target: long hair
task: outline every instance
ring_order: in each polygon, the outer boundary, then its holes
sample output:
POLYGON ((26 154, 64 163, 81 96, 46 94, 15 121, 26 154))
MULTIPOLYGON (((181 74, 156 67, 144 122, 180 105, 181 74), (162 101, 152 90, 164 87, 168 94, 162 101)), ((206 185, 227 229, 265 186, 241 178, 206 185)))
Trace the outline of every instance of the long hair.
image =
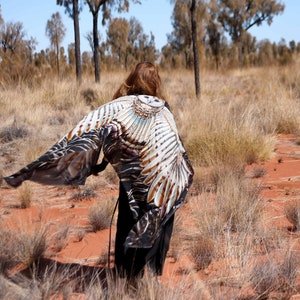
POLYGON ((164 96, 162 95, 161 88, 162 83, 157 69, 152 63, 148 62, 140 62, 136 66, 114 94, 113 99, 119 98, 119 97, 127 95, 141 95, 143 94, 148 95, 155 96, 164 100, 164 96))

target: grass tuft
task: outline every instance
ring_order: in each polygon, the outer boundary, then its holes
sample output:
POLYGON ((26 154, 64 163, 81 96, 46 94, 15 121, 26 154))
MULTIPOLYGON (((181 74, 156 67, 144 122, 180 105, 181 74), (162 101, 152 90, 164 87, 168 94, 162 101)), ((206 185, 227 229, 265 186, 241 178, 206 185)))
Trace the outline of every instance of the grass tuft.
POLYGON ((219 131, 211 131, 196 135, 186 145, 190 159, 196 163, 196 165, 204 166, 227 165, 233 165, 250 164, 265 160, 270 157, 270 146, 263 136, 260 137, 251 133, 243 132, 236 132, 230 128, 219 131))
POLYGON ((285 213, 286 217, 293 227, 292 229, 296 231, 299 231, 300 229, 300 205, 299 201, 294 201, 286 205, 285 209, 285 213))
POLYGON ((25 182, 25 183, 21 184, 23 185, 19 188, 19 194, 20 208, 25 209, 25 208, 29 208, 31 206, 32 198, 33 194, 30 185, 25 182))
POLYGON ((70 198, 72 200, 80 201, 85 200, 83 199, 89 200, 96 196, 96 194, 93 188, 88 186, 87 186, 82 190, 79 186, 78 189, 79 191, 71 195, 70 198))
POLYGON ((258 263, 253 267, 251 275, 250 280, 254 289, 258 295, 258 299, 267 299, 271 293, 275 291, 280 292, 281 296, 281 299, 287 299, 291 296, 291 292, 296 291, 295 281, 297 273, 297 269, 298 261, 295 255, 291 252, 284 256, 284 260, 278 263, 278 259, 273 259, 270 257, 266 260, 262 262, 258 263))
POLYGON ((214 242, 210 239, 199 235, 194 237, 193 242, 191 248, 191 255, 194 262, 197 270, 202 270, 208 267, 212 261, 214 254, 214 242))
POLYGON ((109 228, 112 218, 113 211, 115 206, 115 200, 112 196, 112 198, 105 201, 97 202, 90 208, 88 217, 92 228, 92 231, 96 232, 97 231, 109 228))
POLYGON ((263 166, 255 166, 252 171, 252 177, 255 178, 259 178, 264 177, 267 173, 266 167, 265 169, 263 166))
POLYGON ((27 266, 32 266, 33 263, 38 261, 43 255, 45 251, 47 246, 46 239, 46 227, 36 227, 31 234, 23 231, 17 232, 10 230, 0 230, 0 265, 1 273, 5 273, 11 268, 20 264, 27 266))
POLYGON ((4 143, 10 142, 16 139, 19 139, 27 137, 28 133, 28 131, 25 127, 21 126, 17 126, 14 122, 11 126, 5 127, 0 130, 0 140, 3 144, 4 143))

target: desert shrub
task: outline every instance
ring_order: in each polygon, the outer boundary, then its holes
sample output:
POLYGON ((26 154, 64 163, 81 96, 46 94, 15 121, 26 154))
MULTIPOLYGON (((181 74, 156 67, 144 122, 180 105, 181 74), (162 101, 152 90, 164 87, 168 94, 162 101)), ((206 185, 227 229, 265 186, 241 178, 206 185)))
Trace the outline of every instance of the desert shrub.
POLYGON ((259 198, 260 186, 243 177, 239 170, 227 168, 220 168, 217 172, 219 175, 217 183, 216 199, 217 207, 217 214, 223 229, 225 228, 232 231, 237 231, 239 232, 252 230, 259 219, 261 210, 259 204, 260 196, 259 198))
POLYGON ((273 291, 276 290, 276 287, 278 283, 278 273, 277 266, 273 263, 268 260, 264 262, 256 265, 255 265, 252 271, 251 281, 254 289, 260 296, 260 299, 267 299, 268 295, 273 291))
POLYGON ((93 109, 97 106, 97 101, 99 97, 96 91, 90 88, 87 88, 81 91, 81 95, 82 95, 85 101, 86 105, 90 106, 92 110, 93 109))
POLYGON ((280 75, 279 78, 280 83, 283 84, 286 89, 293 93, 293 98, 296 99, 300 97, 300 78, 298 70, 299 66, 299 60, 298 63, 293 64, 287 67, 281 69, 280 75))
POLYGON ((126 298, 127 295, 128 297, 128 292, 126 279, 118 277, 112 272, 108 271, 106 274, 106 285, 103 285, 103 281, 96 277, 92 278, 89 285, 87 286, 85 291, 88 299, 121 299, 126 298))
POLYGON ((57 229, 53 235, 52 234, 51 241, 52 249, 56 252, 58 252, 65 248, 67 244, 66 240, 68 236, 70 230, 70 226, 67 222, 66 224, 59 224, 61 225, 57 226, 57 229))
POLYGON ((13 282, 6 277, 1 274, 0 275, 0 299, 26 299, 25 297, 26 293, 26 289, 15 282, 13 282))
POLYGON ((298 201, 293 201, 285 206, 285 214, 290 223, 293 225, 293 230, 300 230, 300 202, 298 201))
POLYGON ((49 124, 50 126, 61 125, 65 123, 65 118, 62 112, 56 112, 56 113, 53 117, 49 118, 48 124, 49 124))
POLYGON ((31 188, 28 184, 24 183, 23 184, 19 189, 19 195, 20 207, 24 209, 27 208, 29 208, 31 206, 32 196, 32 192, 31 188))
POLYGON ((259 178, 265 176, 267 173, 267 171, 265 167, 261 166, 255 166, 252 170, 251 174, 253 178, 259 178))
POLYGON ((78 188, 78 192, 75 193, 70 196, 70 199, 78 201, 80 201, 84 199, 90 200, 91 198, 95 197, 96 194, 93 188, 89 186, 85 186, 82 190, 79 186, 78 188))
POLYGON ((33 233, 29 235, 27 234, 20 234, 19 241, 19 246, 17 250, 17 257, 19 257, 20 261, 26 265, 29 266, 36 262, 41 258, 45 251, 47 246, 46 239, 46 229, 44 228, 38 228, 40 229, 35 229, 33 233))
POLYGON ((13 55, 14 59, 5 53, 3 53, 2 56, 1 66, 0 83, 0 87, 10 87, 15 88, 16 85, 24 84, 32 87, 36 87, 41 81, 38 75, 40 71, 36 67, 27 63, 22 62, 21 54, 13 55))
POLYGON ((283 262, 278 261, 278 259, 268 257, 265 261, 257 263, 253 268, 251 274, 250 280, 254 289, 260 298, 257 299, 267 299, 270 293, 276 291, 281 293, 281 299, 288 299, 294 289, 295 291, 295 281, 297 273, 297 266, 298 262, 296 256, 291 252, 284 256, 283 262))
POLYGON ((276 126, 276 132, 279 134, 298 134, 299 132, 299 122, 295 116, 281 116, 283 117, 279 119, 276 126))
POLYGON ((78 230, 77 230, 75 235, 76 237, 78 242, 82 241, 86 233, 86 230, 82 229, 78 230))
POLYGON ((0 233, 0 273, 4 273, 10 268, 18 263, 17 259, 16 259, 14 254, 17 247, 18 242, 16 238, 14 238, 14 233, 8 230, 1 230, 0 233))
POLYGON ((214 243, 210 238, 206 238, 202 236, 198 235, 193 238, 193 242, 190 251, 193 260, 195 264, 197 270, 201 270, 206 268, 207 267, 208 267, 212 260, 214 255, 214 243))
MULTIPOLYGON (((11 280, 7 280, 2 283, 6 289, 0 291, 0 295, 3 294, 6 296, 0 299, 69 299, 72 293, 74 293, 84 278, 79 266, 66 264, 62 264, 50 261, 43 261, 35 264, 33 268, 31 268, 26 276, 23 276, 17 273, 11 280)), ((0 288, 1 286, 1 276, 0 278, 0 288)))
POLYGON ((190 158, 196 165, 209 166, 220 165, 232 165, 249 164, 265 160, 270 156, 270 147, 263 136, 258 136, 254 134, 245 132, 237 132, 231 128, 223 130, 204 132, 196 135, 185 144, 190 158))
POLYGON ((106 278, 107 282, 106 287, 102 284, 99 279, 92 279, 90 286, 86 290, 87 299, 107 299, 111 300, 116 299, 144 299, 151 300, 158 299, 167 300, 171 299, 176 300, 184 299, 187 297, 192 300, 200 299, 205 300, 212 299, 208 289, 202 281, 198 279, 194 281, 183 280, 176 283, 176 288, 172 285, 165 284, 156 278, 158 277, 147 271, 142 280, 139 280, 135 282, 127 282, 124 278, 117 277, 112 273, 108 272, 106 278))
MULTIPOLYGON (((129 296, 131 295, 137 299, 171 299, 171 298, 175 300, 177 299, 179 300, 182 295, 183 294, 178 293, 172 289, 172 288, 165 285, 161 282, 156 279, 154 275, 153 276, 150 272, 145 276, 144 280, 139 280, 137 284, 136 291, 133 287, 132 289, 128 291, 129 296)), ((178 287, 178 290, 180 290, 180 287, 178 287)))
POLYGON ((44 253, 46 249, 46 228, 40 228, 36 227, 34 231, 28 234, 22 231, 18 232, 11 230, 0 230, 0 266, 2 272, 5 272, 10 268, 19 264, 30 266, 41 258, 44 253))
POLYGON ((90 208, 88 217, 92 228, 92 231, 96 232, 97 231, 109 228, 110 224, 112 220, 112 217, 115 205, 115 200, 113 197, 109 199, 101 201, 102 202, 97 202, 90 208))
POLYGON ((5 143, 18 139, 26 137, 28 134, 28 130, 22 125, 23 126, 18 126, 15 122, 10 126, 5 127, 0 130, 0 141, 4 143, 5 143))
POLYGON ((245 177, 245 168, 242 166, 220 166, 215 168, 211 171, 210 178, 208 182, 209 186, 209 192, 203 194, 192 204, 193 208, 192 216, 196 223, 196 230, 203 236, 210 236, 213 240, 218 238, 226 232, 250 232, 255 229, 261 217, 261 209, 259 193, 261 187, 250 179, 245 177))

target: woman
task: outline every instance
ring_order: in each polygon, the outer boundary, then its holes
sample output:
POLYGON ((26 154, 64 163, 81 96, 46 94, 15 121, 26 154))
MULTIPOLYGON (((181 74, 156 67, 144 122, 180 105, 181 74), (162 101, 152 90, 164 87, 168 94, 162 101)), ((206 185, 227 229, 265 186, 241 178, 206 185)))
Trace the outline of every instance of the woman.
MULTIPOLYGON (((153 272, 158 275, 162 274, 163 267, 166 256, 168 250, 173 227, 174 214, 165 225, 161 237, 157 239, 152 248, 131 248, 125 249, 124 244, 129 232, 136 222, 129 207, 129 200, 122 184, 120 181, 118 204, 118 211, 117 228, 115 244, 115 269, 120 276, 127 276, 130 280, 138 276, 143 276, 144 266, 148 265, 153 272)), ((164 100, 161 87, 162 85, 158 71, 152 63, 148 62, 143 62, 136 65, 136 66, 114 94, 113 99, 128 95, 148 95, 155 96, 164 100)), ((104 159, 101 164, 96 166, 93 170, 94 175, 105 169, 107 163, 104 159)), ((166 106, 169 110, 169 106, 166 102, 166 106)))
POLYGON ((161 99, 165 99, 161 92, 162 86, 161 79, 157 69, 152 63, 148 62, 141 62, 143 63, 138 63, 118 89, 114 94, 113 99, 120 98, 118 97, 129 95, 144 95, 142 94, 148 95, 155 96, 161 99))

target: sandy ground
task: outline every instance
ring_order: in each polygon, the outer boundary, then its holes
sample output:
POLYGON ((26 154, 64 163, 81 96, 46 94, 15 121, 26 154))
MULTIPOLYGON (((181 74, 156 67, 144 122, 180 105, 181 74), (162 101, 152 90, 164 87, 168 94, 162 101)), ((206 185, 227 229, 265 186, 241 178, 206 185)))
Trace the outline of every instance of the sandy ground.
MULTIPOLYGON (((107 229, 96 232, 91 232, 88 215, 90 210, 95 204, 108 199, 117 199, 118 193, 118 186, 106 182, 104 178, 97 176, 89 179, 88 184, 95 187, 95 196, 79 199, 74 196, 80 192, 76 188, 68 187, 59 187, 45 186, 33 183, 28 183, 32 196, 31 207, 23 209, 19 207, 21 190, 8 188, 3 182, 0 189, 0 219, 1 225, 18 231, 30 230, 40 224, 47 224, 49 239, 51 243, 48 248, 46 254, 47 259, 58 261, 64 263, 77 263, 88 266, 99 266, 106 267, 109 238, 109 230, 107 229)), ((296 145, 296 139, 291 135, 286 136, 278 136, 276 148, 272 159, 259 165, 259 167, 265 169, 265 175, 257 179, 262 183, 261 196, 266 208, 266 219, 270 228, 279 228, 285 231, 294 241, 294 251, 300 251, 299 234, 292 230, 292 224, 287 220, 284 210, 285 206, 293 201, 300 201, 300 146, 296 145)), ((167 258, 162 280, 166 282, 179 282, 182 277, 187 275, 197 280, 213 280, 214 276, 222 267, 220 262, 214 262, 204 270, 196 271, 188 255, 183 255, 175 263, 172 257, 167 258)), ((189 213, 190 209, 188 202, 182 210, 182 214, 189 213)), ((111 235, 114 240, 115 229, 113 224, 111 235)), ((194 198, 192 189, 187 199, 194 198)), ((300 299, 300 296, 293 295, 292 300, 300 299)), ((249 173, 253 171, 256 166, 250 166, 249 173)), ((224 296, 224 299, 230 299, 230 296, 224 296)), ((248 291, 250 296, 251 300, 251 291, 248 291)), ((300 293, 298 289, 295 294, 300 293)))

